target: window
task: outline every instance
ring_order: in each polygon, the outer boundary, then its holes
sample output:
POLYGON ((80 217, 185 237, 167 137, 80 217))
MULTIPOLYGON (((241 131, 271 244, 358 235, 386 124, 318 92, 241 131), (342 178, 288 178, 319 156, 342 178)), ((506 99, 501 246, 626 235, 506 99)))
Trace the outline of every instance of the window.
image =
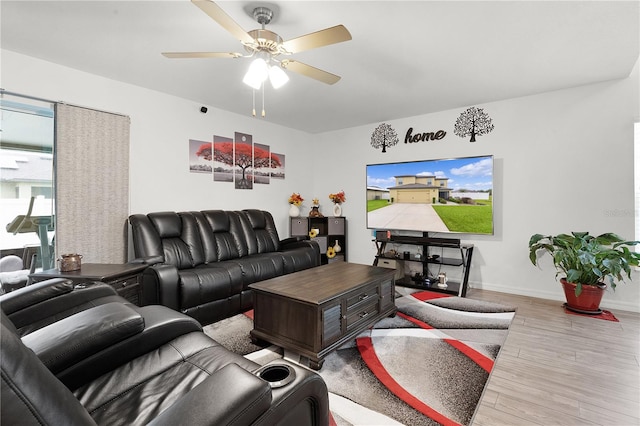
POLYGON ((3 254, 16 254, 20 256, 28 252, 37 252, 40 265, 42 250, 50 254, 44 265, 52 268, 53 251, 51 247, 54 227, 54 184, 53 180, 54 146, 54 109, 51 103, 6 94, 2 93, 0 100, 0 204, 0 249, 3 254), (32 220, 33 216, 43 218, 39 226, 32 220))

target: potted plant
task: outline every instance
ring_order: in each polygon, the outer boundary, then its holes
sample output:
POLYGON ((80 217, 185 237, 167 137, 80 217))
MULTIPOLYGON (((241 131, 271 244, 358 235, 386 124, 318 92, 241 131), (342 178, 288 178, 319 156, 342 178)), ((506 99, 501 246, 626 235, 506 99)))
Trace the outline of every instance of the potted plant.
POLYGON ((586 232, 572 232, 571 234, 547 235, 536 234, 531 237, 529 243, 529 259, 536 266, 541 255, 548 253, 552 258, 553 263, 557 270, 556 277, 563 275, 560 280, 563 286, 567 302, 566 307, 572 310, 584 313, 600 313, 599 305, 605 288, 609 285, 614 291, 617 283, 624 281, 625 276, 631 279, 631 268, 640 265, 640 254, 629 249, 640 241, 626 241, 616 234, 606 233, 595 237, 586 232))

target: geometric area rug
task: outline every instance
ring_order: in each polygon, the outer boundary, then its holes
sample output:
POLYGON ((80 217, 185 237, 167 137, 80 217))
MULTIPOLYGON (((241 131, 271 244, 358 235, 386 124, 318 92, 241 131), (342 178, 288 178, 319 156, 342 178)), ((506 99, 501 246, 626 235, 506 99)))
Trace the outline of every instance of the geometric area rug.
MULTIPOLYGON (((338 426, 367 425, 469 425, 481 397, 495 360, 506 337, 515 312, 515 308, 494 303, 447 296, 439 293, 396 287, 399 293, 395 301, 398 312, 395 316, 382 319, 355 339, 327 356, 319 373, 327 383, 332 423, 338 426)), ((239 315, 205 327, 204 332, 231 350, 240 353, 259 363, 262 356, 266 356, 264 362, 282 355, 282 351, 275 347, 261 348, 251 344, 248 334, 252 327, 251 317, 239 315)), ((293 358, 287 351, 286 357, 293 361, 305 361, 293 358)))

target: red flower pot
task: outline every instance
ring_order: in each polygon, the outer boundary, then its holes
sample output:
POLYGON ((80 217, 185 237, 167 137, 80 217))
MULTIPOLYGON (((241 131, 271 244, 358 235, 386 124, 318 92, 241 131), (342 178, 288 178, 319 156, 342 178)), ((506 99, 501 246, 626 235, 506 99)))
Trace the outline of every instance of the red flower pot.
POLYGON ((569 282, 564 278, 560 280, 564 290, 568 308, 583 313, 592 313, 597 314, 601 312, 599 308, 600 303, 603 296, 606 285, 582 285, 582 291, 580 295, 576 297, 575 292, 576 284, 569 282))

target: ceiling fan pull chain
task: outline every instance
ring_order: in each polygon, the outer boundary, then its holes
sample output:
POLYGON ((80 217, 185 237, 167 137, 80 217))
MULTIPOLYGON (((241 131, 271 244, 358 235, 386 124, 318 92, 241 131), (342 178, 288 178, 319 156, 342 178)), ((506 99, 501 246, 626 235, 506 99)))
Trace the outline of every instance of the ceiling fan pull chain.
POLYGON ((252 103, 253 107, 252 112, 252 116, 254 117, 256 116, 255 103, 255 89, 252 89, 252 103))
POLYGON ((262 118, 264 118, 266 114, 265 111, 265 85, 263 82, 262 87, 262 118))

